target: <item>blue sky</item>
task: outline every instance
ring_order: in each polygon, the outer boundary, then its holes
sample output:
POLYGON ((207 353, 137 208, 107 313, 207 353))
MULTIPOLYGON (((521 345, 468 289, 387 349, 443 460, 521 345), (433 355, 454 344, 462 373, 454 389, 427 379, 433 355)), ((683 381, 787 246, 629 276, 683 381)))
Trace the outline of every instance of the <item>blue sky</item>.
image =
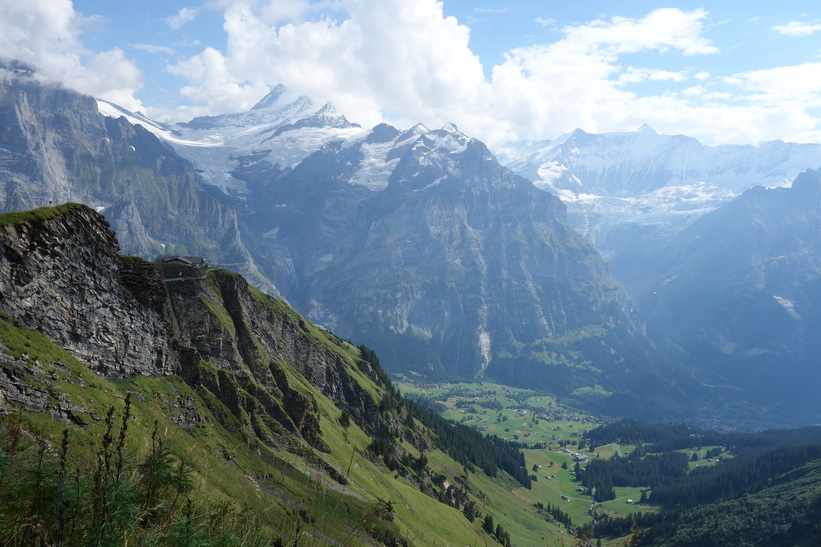
POLYGON ((821 9, 816 1, 748 2, 721 1, 660 3, 650 0, 562 2, 431 0, 214 0, 191 2, 67 0, 0 0, 0 51, 37 66, 43 74, 66 85, 164 120, 186 120, 196 115, 247 110, 278 82, 321 101, 331 100, 348 118, 368 126, 385 120, 401 127, 421 122, 433 128, 448 122, 494 146, 521 139, 550 139, 577 127, 594 132, 635 129, 646 122, 662 133, 685 133, 709 143, 751 143, 775 139, 803 142, 821 142, 821 9))

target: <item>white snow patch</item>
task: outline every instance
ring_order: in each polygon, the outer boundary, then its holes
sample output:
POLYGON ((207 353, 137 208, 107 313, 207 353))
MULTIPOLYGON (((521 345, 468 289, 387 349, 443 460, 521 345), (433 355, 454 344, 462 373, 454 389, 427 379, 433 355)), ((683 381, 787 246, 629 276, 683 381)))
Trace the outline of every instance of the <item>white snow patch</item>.
POLYGON ((164 124, 160 124, 149 119, 140 114, 133 114, 113 104, 101 99, 96 99, 99 112, 105 116, 113 118, 117 118, 124 117, 127 121, 133 125, 140 125, 160 139, 175 144, 197 147, 212 147, 221 146, 223 142, 220 136, 213 134, 204 136, 197 140, 190 140, 181 138, 168 126, 164 124))
POLYGON ((436 179, 432 182, 424 187, 419 189, 415 189, 414 192, 421 192, 426 190, 432 187, 434 187, 440 184, 440 183, 447 177, 443 176, 436 179))
POLYGON ((534 182, 534 184, 541 189, 549 189, 552 183, 562 177, 562 175, 568 171, 567 167, 562 165, 556 161, 551 161, 541 165, 537 170, 540 179, 534 182))
POLYGON ((385 143, 366 143, 361 146, 361 151, 364 157, 360 162, 359 169, 349 182, 364 186, 373 191, 383 190, 387 186, 390 175, 396 167, 399 161, 399 157, 389 160, 386 159, 389 152, 395 145, 394 141, 385 143))

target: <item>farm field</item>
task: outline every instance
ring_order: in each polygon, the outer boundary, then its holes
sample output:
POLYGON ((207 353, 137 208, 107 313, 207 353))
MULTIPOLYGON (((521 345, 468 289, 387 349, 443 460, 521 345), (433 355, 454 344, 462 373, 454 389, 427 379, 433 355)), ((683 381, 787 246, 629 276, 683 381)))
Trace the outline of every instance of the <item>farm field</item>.
MULTIPOLYGON (((609 459, 615 455, 626 456, 636 447, 629 445, 610 444, 597 447, 591 453, 582 440, 586 432, 604 423, 598 417, 576 411, 552 397, 528 390, 488 383, 429 383, 421 384, 402 380, 394 382, 404 395, 437 410, 441 415, 452 421, 475 427, 488 434, 493 434, 503 439, 521 443, 527 467, 531 471, 532 487, 528 494, 530 504, 556 508, 567 514, 575 525, 583 525, 592 521, 591 510, 596 506, 575 477, 574 468, 578 460, 583 469, 586 462, 596 458, 609 459)), ((617 499, 601 504, 608 514, 626 515, 639 511, 656 511, 655 506, 628 504, 627 498, 637 502, 640 496, 640 488, 618 488, 617 499)))

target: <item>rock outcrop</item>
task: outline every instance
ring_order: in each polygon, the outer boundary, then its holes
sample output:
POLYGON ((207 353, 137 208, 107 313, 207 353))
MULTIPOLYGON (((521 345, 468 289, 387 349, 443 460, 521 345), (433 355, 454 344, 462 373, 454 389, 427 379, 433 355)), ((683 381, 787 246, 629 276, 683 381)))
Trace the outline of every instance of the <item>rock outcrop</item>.
POLYGON ((68 204, 60 207, 39 209, 28 214, 6 215, 18 221, 4 223, 0 229, 0 309, 25 327, 35 329, 59 343, 91 368, 107 376, 140 374, 157 375, 170 373, 175 367, 176 361, 168 314, 163 301, 164 288, 157 271, 139 281, 144 285, 140 294, 131 290, 136 280, 131 278, 129 260, 121 259, 116 238, 103 217, 86 206, 68 204))

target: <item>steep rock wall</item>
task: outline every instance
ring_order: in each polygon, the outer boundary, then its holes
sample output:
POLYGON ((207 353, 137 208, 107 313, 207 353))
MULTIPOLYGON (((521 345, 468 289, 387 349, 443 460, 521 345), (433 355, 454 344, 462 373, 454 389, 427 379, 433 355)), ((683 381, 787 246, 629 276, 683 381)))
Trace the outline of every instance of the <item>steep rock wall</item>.
MULTIPOLYGON (((84 205, 68 204, 57 208, 36 210, 27 216, 21 214, 18 221, 0 225, 0 309, 25 327, 35 329, 64 346, 69 351, 92 368, 105 375, 164 374, 172 372, 176 361, 169 323, 163 309, 162 283, 154 270, 153 277, 142 279, 143 288, 155 286, 153 303, 144 290, 140 295, 133 292, 127 283, 136 281, 132 267, 123 264, 115 236, 102 216, 84 205)), ((152 275, 147 269, 143 275, 152 275)))

